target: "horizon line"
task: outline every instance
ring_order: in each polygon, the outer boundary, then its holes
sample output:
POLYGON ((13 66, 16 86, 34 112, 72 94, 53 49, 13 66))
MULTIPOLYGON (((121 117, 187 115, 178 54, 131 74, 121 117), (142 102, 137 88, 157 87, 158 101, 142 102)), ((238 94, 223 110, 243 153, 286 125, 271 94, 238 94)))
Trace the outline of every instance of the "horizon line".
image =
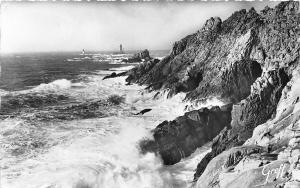
MULTIPOLYGON (((0 52, 0 54, 24 54, 41 53, 69 53, 76 52, 80 52, 83 50, 62 50, 64 51, 58 50, 54 50, 56 51, 23 51, 7 52, 4 51, 0 52)), ((151 53, 151 51, 169 51, 172 49, 150 49, 146 48, 144 49, 136 49, 124 50, 125 54, 127 50, 127 52, 136 52, 140 51, 147 50, 151 53)), ((84 49, 86 53, 87 52, 119 52, 119 50, 88 50, 84 49)))

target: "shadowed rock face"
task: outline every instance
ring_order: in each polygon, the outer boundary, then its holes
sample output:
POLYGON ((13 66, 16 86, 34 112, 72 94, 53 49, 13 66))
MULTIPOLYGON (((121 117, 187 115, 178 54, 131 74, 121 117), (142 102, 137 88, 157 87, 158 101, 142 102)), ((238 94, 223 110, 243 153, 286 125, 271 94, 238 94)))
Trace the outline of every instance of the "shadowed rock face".
POLYGON ((231 105, 228 105, 221 108, 216 106, 210 109, 204 108, 199 110, 195 110, 184 114, 184 116, 181 116, 172 121, 165 121, 158 125, 153 131, 154 140, 146 140, 142 141, 140 145, 143 152, 154 152, 160 154, 165 164, 170 165, 179 162, 183 158, 189 156, 196 148, 201 146, 211 140, 226 126, 230 126, 231 116, 230 114, 231 110, 231 105))
POLYGON ((142 75, 146 74, 146 73, 154 67, 159 61, 158 59, 155 59, 148 61, 144 63, 140 64, 133 68, 134 69, 129 70, 127 74, 129 75, 126 79, 127 82, 129 83, 134 82, 138 82, 142 84, 143 82, 142 78, 141 80, 142 75))

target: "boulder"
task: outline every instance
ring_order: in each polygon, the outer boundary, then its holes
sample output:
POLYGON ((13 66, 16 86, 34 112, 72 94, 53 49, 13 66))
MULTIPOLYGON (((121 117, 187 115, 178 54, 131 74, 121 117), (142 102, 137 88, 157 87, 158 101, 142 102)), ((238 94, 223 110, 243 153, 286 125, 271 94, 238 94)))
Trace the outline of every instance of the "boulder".
POLYGON ((228 105, 221 108, 217 106, 210 108, 212 109, 203 108, 199 110, 188 112, 172 121, 165 121, 160 124, 152 131, 153 133, 154 140, 145 140, 141 142, 140 146, 143 153, 148 152, 154 152, 158 154, 163 158, 164 164, 169 165, 174 164, 178 162, 183 158, 188 156, 196 150, 196 148, 201 146, 211 140, 225 127, 230 125, 231 115, 230 116, 231 109, 231 105, 228 105))

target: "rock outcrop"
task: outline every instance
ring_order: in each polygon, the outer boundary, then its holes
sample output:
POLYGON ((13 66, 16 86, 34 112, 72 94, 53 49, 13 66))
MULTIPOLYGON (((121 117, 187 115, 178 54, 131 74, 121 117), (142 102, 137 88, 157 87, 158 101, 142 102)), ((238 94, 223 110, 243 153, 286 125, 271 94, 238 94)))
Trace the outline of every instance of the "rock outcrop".
POLYGON ((118 73, 114 72, 109 75, 105 76, 103 79, 103 80, 111 78, 114 78, 122 76, 126 76, 127 75, 127 71, 123 71, 125 72, 118 73))
MULTIPOLYGON (((212 151, 206 155, 198 165, 194 177, 195 185, 201 187, 227 187, 280 186, 293 187, 300 180, 298 166, 299 161, 298 136, 294 136, 290 143, 291 135, 298 135, 298 128, 295 124, 300 118, 297 110, 286 107, 280 103, 288 97, 286 89, 293 86, 288 85, 295 79, 295 73, 299 66, 300 44, 300 25, 299 2, 294 1, 280 2, 275 8, 267 7, 258 14, 252 7, 249 11, 243 10, 237 11, 224 21, 219 18, 210 18, 199 31, 184 38, 174 44, 171 53, 160 61, 151 61, 140 65, 128 73, 127 81, 148 85, 148 89, 153 90, 161 89, 169 91, 169 97, 181 92, 187 92, 186 100, 202 101, 215 97, 229 104, 233 104, 230 117, 230 124, 219 124, 213 135, 205 140, 201 139, 203 134, 208 134, 205 129, 192 134, 189 130, 189 122, 186 114, 170 122, 164 121, 153 132, 155 141, 146 141, 142 143, 142 149, 159 153, 166 164, 173 164, 179 161, 207 141, 213 139, 212 151), (288 169, 286 173, 290 176, 280 176, 270 184, 264 184, 263 179, 258 177, 266 164, 270 164, 270 168, 276 168, 285 163, 288 169), (232 168, 221 169, 219 168, 230 163, 232 168), (290 157, 285 156, 292 150, 290 157), (260 131, 256 132, 258 125, 260 131)), ((292 102, 298 103, 300 96, 292 102)))
POLYGON ((148 61, 138 65, 132 69, 128 71, 129 76, 126 79, 127 82, 129 83, 133 82, 137 82, 141 84, 143 84, 143 80, 141 79, 140 78, 149 71, 158 63, 161 61, 157 59, 153 59, 153 60, 148 61))
POLYGON ((138 62, 147 61, 151 59, 149 51, 146 49, 141 52, 135 54, 131 57, 127 59, 124 59, 123 62, 132 63, 138 62))
POLYGON ((146 140, 142 141, 140 145, 142 152, 153 152, 157 153, 163 158, 164 164, 169 165, 174 164, 178 162, 183 158, 188 156, 195 151, 196 148, 201 146, 211 140, 225 127, 230 125, 231 117, 230 113, 231 111, 231 105, 227 105, 222 107, 215 106, 210 109, 204 108, 185 113, 184 116, 181 116, 172 121, 165 121, 158 125, 153 131, 154 140, 146 140))

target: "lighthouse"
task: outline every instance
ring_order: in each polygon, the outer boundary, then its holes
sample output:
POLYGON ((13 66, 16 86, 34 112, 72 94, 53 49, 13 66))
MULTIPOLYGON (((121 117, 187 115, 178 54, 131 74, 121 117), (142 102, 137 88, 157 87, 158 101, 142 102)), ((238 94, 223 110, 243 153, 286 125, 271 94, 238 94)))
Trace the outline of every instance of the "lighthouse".
POLYGON ((123 54, 124 53, 123 50, 122 44, 120 44, 120 53, 123 54))

